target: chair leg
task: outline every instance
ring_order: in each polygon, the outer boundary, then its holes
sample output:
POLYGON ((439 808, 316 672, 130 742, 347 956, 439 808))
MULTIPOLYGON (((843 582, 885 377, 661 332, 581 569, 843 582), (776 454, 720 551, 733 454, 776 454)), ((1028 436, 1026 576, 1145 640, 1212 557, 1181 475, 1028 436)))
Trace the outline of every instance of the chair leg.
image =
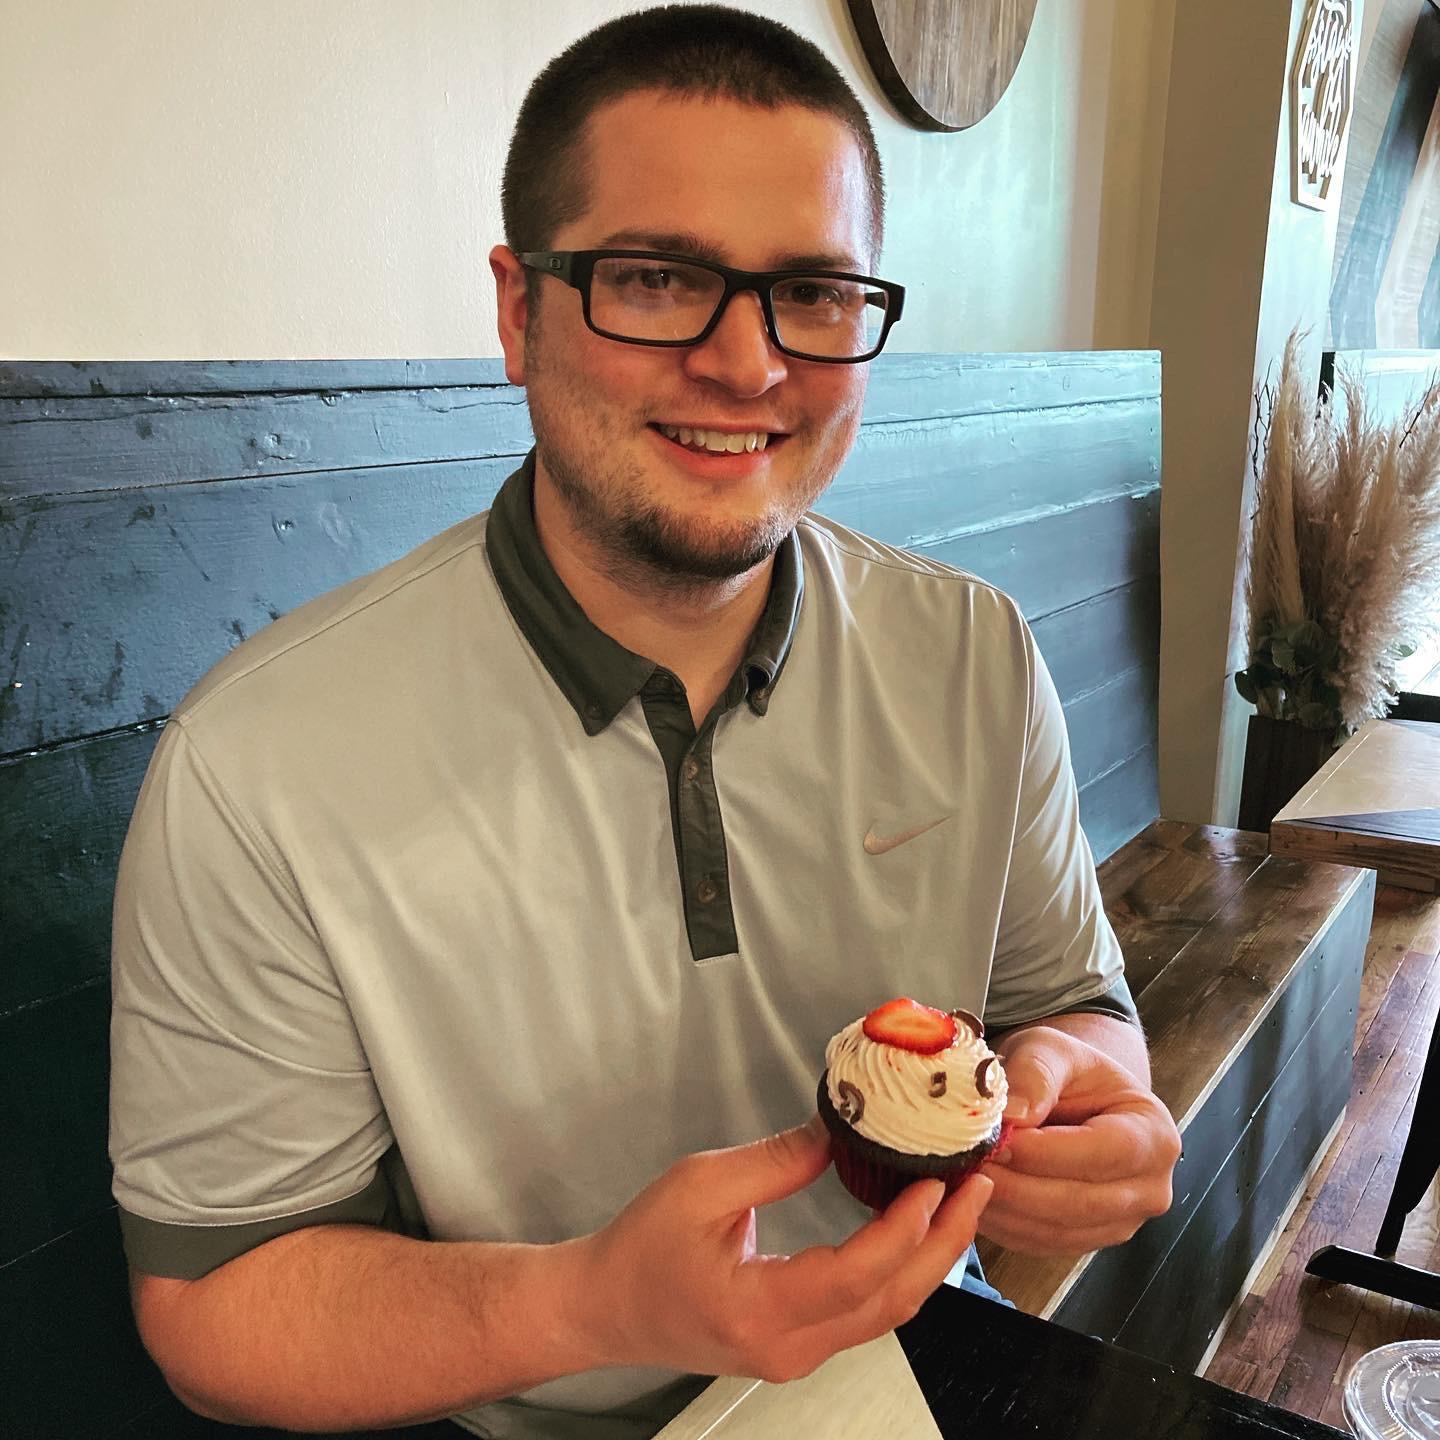
POLYGON ((1406 1217, 1418 1205, 1440 1168, 1440 1016, 1437 1017, 1417 1095, 1414 1111, 1391 1195, 1375 1246, 1375 1254, 1382 1256, 1394 1256, 1406 1217))

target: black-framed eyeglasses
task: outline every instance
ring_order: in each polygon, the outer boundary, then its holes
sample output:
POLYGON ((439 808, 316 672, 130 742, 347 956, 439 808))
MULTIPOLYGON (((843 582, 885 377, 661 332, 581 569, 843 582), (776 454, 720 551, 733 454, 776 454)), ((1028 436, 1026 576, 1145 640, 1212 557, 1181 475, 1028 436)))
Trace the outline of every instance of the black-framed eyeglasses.
POLYGON ((678 254, 628 249, 524 252, 517 257, 526 268, 553 276, 580 292, 585 323, 594 332, 612 340, 650 346, 675 347, 699 344, 714 330, 732 296, 748 289, 758 296, 770 339, 781 352, 794 358, 831 363, 859 363, 877 356, 903 307, 904 288, 897 284, 847 272, 801 269, 758 272, 737 269, 678 254))

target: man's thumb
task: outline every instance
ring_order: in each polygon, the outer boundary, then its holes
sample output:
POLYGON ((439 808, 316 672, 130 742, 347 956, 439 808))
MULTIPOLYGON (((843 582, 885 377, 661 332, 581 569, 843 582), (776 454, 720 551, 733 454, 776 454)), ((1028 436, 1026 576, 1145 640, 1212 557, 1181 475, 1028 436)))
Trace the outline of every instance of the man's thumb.
POLYGON ((1057 1062, 1060 1058, 1055 1049, 1039 1040, 1021 1036, 1008 1048, 1003 1060, 1008 1090, 1005 1118, 1021 1126, 1040 1126, 1046 1121, 1062 1093, 1066 1078, 1057 1062))
POLYGON ((803 1189, 822 1175, 830 1162, 830 1138, 818 1113, 807 1124, 786 1130, 745 1145, 710 1153, 716 1162, 716 1189, 723 1190, 726 1200, 724 1208, 738 1211, 773 1203, 803 1189))

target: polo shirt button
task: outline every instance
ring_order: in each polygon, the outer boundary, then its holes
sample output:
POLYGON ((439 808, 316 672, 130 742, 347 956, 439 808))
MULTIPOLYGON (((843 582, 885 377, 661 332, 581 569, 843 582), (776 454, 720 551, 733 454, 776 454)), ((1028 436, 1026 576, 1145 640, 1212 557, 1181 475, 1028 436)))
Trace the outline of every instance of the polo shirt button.
POLYGON ((695 782, 700 772, 700 763, 693 755, 685 760, 682 770, 683 778, 688 782, 695 782))
POLYGON ((698 884, 696 888, 696 897, 699 902, 707 905, 714 901, 719 892, 715 881, 707 875, 698 884))

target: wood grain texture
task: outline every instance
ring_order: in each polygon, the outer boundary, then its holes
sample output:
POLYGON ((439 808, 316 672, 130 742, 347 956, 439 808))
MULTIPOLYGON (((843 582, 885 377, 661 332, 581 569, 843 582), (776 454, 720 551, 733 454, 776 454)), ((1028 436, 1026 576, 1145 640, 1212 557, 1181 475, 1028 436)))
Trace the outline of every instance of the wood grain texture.
POLYGON ((112 894, 126 828, 160 729, 156 725, 65 744, 33 755, 0 760, 0 907, 4 915, 4 964, 0 966, 0 1020, 108 976, 112 894))
POLYGON ((79 1435, 108 1436, 126 1420, 161 1403, 167 1393, 164 1378, 144 1353, 131 1316, 118 1221, 112 1209, 0 1269, 0 1315, 24 1318, 24 1346, 6 1345, 0 1365, 4 1367, 6 1433, 32 1440, 68 1440, 79 1435))
MULTIPOLYGON (((1371 1249, 1391 1189, 1401 1137, 1407 1132, 1419 1072, 1440 999, 1440 900, 1383 885, 1377 893, 1353 1041, 1355 1056, 1351 1099, 1343 1125, 1223 1338, 1206 1372, 1211 1378, 1250 1395, 1273 1400, 1333 1424, 1341 1421, 1340 1398, 1344 1375, 1361 1353, 1402 1338, 1440 1338, 1440 1315, 1341 1285, 1325 1284, 1304 1273, 1305 1260, 1322 1245, 1339 1244, 1364 1251, 1371 1249)), ((1434 1185, 1406 1222, 1396 1257, 1406 1264, 1440 1269, 1437 1217, 1440 1212, 1440 1185, 1434 1185)))
POLYGON ((1148 575, 1031 621, 1037 645, 1063 702, 1069 703, 1140 661, 1147 664, 1159 654, 1159 575, 1148 575))
POLYGON ((1292 1177, 1281 1195, 1262 1183, 1286 1145, 1303 1128, 1308 1134, 1307 1149, 1325 1137, 1331 1122, 1312 1130, 1322 1114, 1343 1108, 1348 1079, 1340 1069, 1340 1088, 1316 1094, 1315 1076, 1323 1074, 1328 1085, 1338 1074, 1330 1052, 1337 1042, 1343 1051, 1354 1008, 1334 1001, 1342 982, 1353 992, 1353 976, 1331 976, 1324 965, 1311 964, 1280 999, 1266 1026, 1226 1073, 1197 1117, 1185 1128, 1184 1153, 1174 1173, 1174 1201, 1168 1213, 1147 1223, 1128 1244, 1096 1253, 1054 1313, 1056 1320, 1115 1341, 1127 1330, 1153 1333, 1136 1348, 1185 1368, 1193 1368, 1252 1265, 1257 1250, 1295 1189, 1292 1177), (1191 1297, 1191 1314, 1171 1319, 1155 1301, 1180 1289, 1191 1297), (1197 1266, 1211 1274, 1208 1283, 1182 1284, 1182 1274, 1197 1266))
POLYGON ((379 359, 359 360, 163 361, 88 361, 78 362, 13 360, 0 362, 0 399, 31 399, 169 395, 233 395, 355 389, 407 390, 419 387, 506 385, 503 363, 499 358, 413 359, 379 359))
POLYGON ((1335 746, 1330 734, 1304 729, 1298 725, 1256 714, 1249 717, 1248 723, 1238 820, 1241 829, 1268 831, 1275 816, 1334 753, 1335 746))
MULTIPOLYGON (((1263 858, 1263 836, 1161 821, 1150 826, 1100 869, 1102 894, 1130 966, 1135 951, 1132 985, 1151 1048, 1152 1084, 1186 1135, 1208 1098, 1229 1081, 1238 1094, 1216 1102, 1224 1114, 1210 1123, 1211 1145, 1236 1142, 1295 1047, 1330 1001, 1350 955, 1356 987, 1374 881, 1368 872, 1263 858), (1269 1041, 1255 1039, 1297 980, 1302 986, 1293 1008, 1304 1020, 1297 1030, 1283 1004, 1269 1041), (1251 1046, 1270 1063, 1234 1070, 1251 1046), (1324 958, 1328 945, 1341 950, 1336 971, 1324 958)), ((1085 1274, 1091 1258, 1046 1260, 1016 1256, 987 1245, 980 1250, 990 1280, 1028 1314, 1055 1315, 1085 1274)), ((1272 1205, 1288 1202, 1277 1178, 1266 1195, 1272 1205)), ((1213 1176, 1224 1156, 1207 1152, 1201 1168, 1213 1176)), ((1231 1302, 1227 1295, 1212 1318, 1216 1324, 1231 1302)), ((1234 1277, 1237 1283, 1247 1273, 1251 1254, 1234 1277)), ((1276 1209, 1259 1237, 1264 1240, 1278 1213, 1276 1209)), ((1152 1242, 1148 1238, 1130 1242, 1140 1251, 1152 1242)), ((1311 1158, 1306 1154, 1296 1173, 1302 1175, 1311 1158)), ((1313 1138, 1323 1138, 1333 1113, 1313 1138)))
POLYGON ((1123 761, 1118 767, 1079 790, 1079 807, 1082 826, 1095 858, 1102 861, 1116 851, 1143 829, 1158 812, 1157 752, 1151 747, 1123 761))
MULTIPOLYGON (((270 393, 501 386, 508 384, 500 358, 341 360, 0 362, 0 399, 24 399, 270 393)), ((1159 357, 1157 351, 1051 352, 907 354, 896 347, 870 364, 871 398, 888 395, 904 415, 966 413, 995 404, 1007 409, 1012 388, 1005 378, 1021 368, 1034 374, 1024 384, 1027 395, 1042 397, 1044 376, 1052 380, 1057 398, 1075 389, 1077 398, 1130 398, 1159 393, 1159 357), (945 397, 939 407, 929 403, 936 394, 945 397)))
POLYGON ((1279 823, 1271 827, 1271 844, 1275 854, 1367 867, 1384 872, 1388 883, 1433 893, 1440 889, 1440 841, 1423 838, 1411 839, 1354 830, 1339 822, 1329 825, 1304 821, 1279 823))
POLYGON ((1037 0, 849 0, 851 15, 863 47, 883 90, 902 115, 921 128, 942 131, 966 129, 985 117, 999 101, 1017 69, 1033 21, 1037 0))
POLYGON ((0 1269, 113 1206, 106 1146, 107 1126, 109 987, 104 979, 0 1019, 0 1138, 6 1157, 6 1184, 0 1188, 0 1269))

